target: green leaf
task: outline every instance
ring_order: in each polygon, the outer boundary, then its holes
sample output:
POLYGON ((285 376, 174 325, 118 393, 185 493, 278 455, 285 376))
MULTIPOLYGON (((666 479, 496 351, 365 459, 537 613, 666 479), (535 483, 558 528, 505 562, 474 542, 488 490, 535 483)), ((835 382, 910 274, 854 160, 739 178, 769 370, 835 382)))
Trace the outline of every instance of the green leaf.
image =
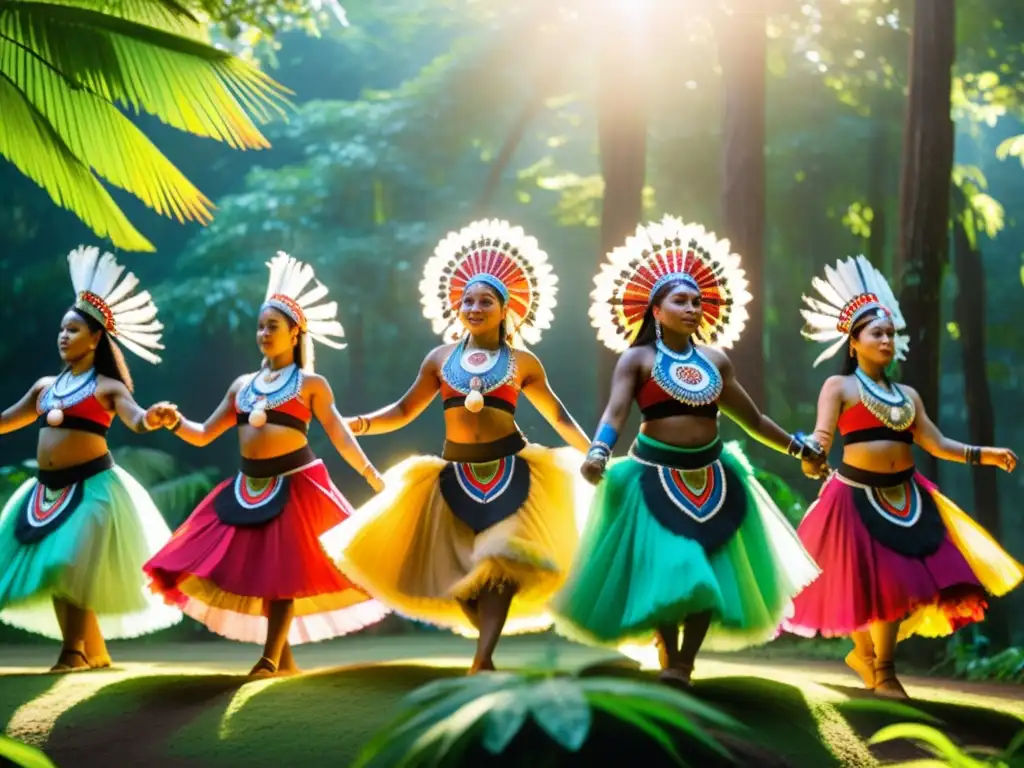
POLYGON ((584 687, 578 680, 571 678, 551 678, 535 686, 529 691, 530 709, 534 719, 543 730, 557 743, 570 752, 577 752, 585 742, 589 734, 592 722, 590 707, 584 693, 584 687))
POLYGON ((530 711, 529 699, 513 691, 504 691, 499 694, 494 706, 487 714, 484 720, 484 727, 482 739, 482 745, 490 754, 497 755, 502 753, 520 731, 530 711))
POLYGON ((648 698, 678 709, 728 730, 736 732, 749 732, 747 728, 738 721, 721 711, 704 703, 692 696, 665 686, 652 683, 642 683, 612 678, 588 678, 585 684, 585 690, 589 700, 594 693, 608 694, 621 697, 648 698))
POLYGON ((23 768, 55 768, 55 765, 41 750, 0 734, 0 756, 23 768))
POLYGON ((728 759, 732 759, 732 755, 728 751, 721 743, 699 725, 692 721, 679 711, 662 703, 652 701, 646 698, 622 699, 623 704, 631 707, 636 712, 661 721, 688 735, 709 749, 728 759))
POLYGON ((869 739, 868 743, 872 745, 902 739, 914 741, 939 756, 964 767, 980 764, 966 756, 944 733, 930 726, 913 723, 899 723, 882 728, 869 739))
POLYGON ((678 765, 686 765, 679 754, 671 738, 661 727, 630 708, 613 695, 592 693, 587 697, 591 704, 618 719, 633 726, 644 733, 660 746, 665 752, 669 754, 678 765))

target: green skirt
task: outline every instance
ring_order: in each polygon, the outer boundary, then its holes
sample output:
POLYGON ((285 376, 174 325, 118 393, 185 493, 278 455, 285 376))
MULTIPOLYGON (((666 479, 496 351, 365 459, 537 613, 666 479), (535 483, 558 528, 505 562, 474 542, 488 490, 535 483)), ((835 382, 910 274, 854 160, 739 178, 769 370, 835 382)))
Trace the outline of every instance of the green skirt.
POLYGON ((735 442, 722 446, 719 441, 699 450, 682 450, 640 434, 628 457, 613 460, 599 485, 568 583, 553 602, 557 631, 572 639, 605 646, 650 641, 657 626, 681 624, 688 615, 709 611, 714 618, 704 646, 712 650, 736 650, 772 640, 797 594, 821 573, 782 514, 753 475, 753 469, 735 442))
POLYGON ((28 542, 22 533, 39 485, 34 478, 22 484, 0 511, 0 622, 51 638, 62 638, 51 601, 57 596, 95 612, 105 639, 136 637, 169 627, 181 621, 182 614, 149 591, 141 566, 170 539, 171 532, 145 489, 122 468, 114 466, 64 489, 75 504, 62 521, 44 534, 28 542))

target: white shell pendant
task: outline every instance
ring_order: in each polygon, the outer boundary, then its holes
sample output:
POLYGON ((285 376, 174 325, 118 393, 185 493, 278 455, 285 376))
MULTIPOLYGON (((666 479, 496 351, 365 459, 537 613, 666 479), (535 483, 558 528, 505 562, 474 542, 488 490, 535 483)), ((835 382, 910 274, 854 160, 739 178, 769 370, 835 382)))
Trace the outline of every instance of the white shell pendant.
POLYGON ((894 406, 891 408, 890 413, 893 422, 899 422, 902 416, 902 412, 900 408, 894 406))
POLYGON ((267 422, 267 416, 266 412, 267 404, 266 400, 261 398, 254 404, 253 408, 248 417, 248 423, 255 428, 262 428, 267 422))
POLYGON ((47 411, 46 420, 47 424, 52 427, 58 427, 64 421, 64 415, 62 409, 54 408, 47 411))
POLYGON ((464 407, 472 413, 477 413, 482 410, 484 403, 484 398, 480 391, 482 387, 482 380, 478 377, 472 377, 470 384, 471 390, 465 398, 464 407))

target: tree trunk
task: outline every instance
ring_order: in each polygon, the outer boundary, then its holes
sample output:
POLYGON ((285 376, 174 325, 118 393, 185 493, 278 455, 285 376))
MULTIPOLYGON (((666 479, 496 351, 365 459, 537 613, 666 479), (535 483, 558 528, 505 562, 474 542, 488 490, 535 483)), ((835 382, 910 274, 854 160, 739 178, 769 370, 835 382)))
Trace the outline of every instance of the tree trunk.
POLYGON ((750 317, 743 335, 730 355, 739 380, 758 406, 765 408, 764 359, 764 251, 766 170, 765 161, 766 51, 766 10, 762 0, 754 0, 736 8, 731 14, 717 14, 715 24, 723 86, 723 140, 722 235, 729 238, 734 252, 741 256, 753 299, 748 308, 750 317))
MULTIPOLYGON (((957 212, 954 228, 954 259, 959 295, 954 303, 956 321, 959 325, 968 423, 968 442, 973 445, 986 446, 995 444, 994 411, 986 373, 987 350, 986 323, 987 302, 984 265, 980 248, 972 242, 965 227, 972 223, 978 232, 973 212, 962 191, 954 190, 957 212)), ((1001 539, 1001 520, 999 503, 997 470, 989 467, 972 467, 974 517, 997 539, 1001 539)), ((994 605, 986 620, 985 633, 994 645, 1001 647, 1010 644, 1010 629, 1005 612, 994 605)))
MULTIPOLYGON (((909 66, 910 84, 904 140, 904 153, 901 180, 899 255, 901 270, 900 305, 907 323, 913 363, 903 367, 903 380, 917 390, 934 421, 939 422, 940 293, 942 269, 947 257, 950 186, 954 139, 953 124, 950 117, 951 70, 955 56, 955 0, 916 0, 909 66)), ((938 461, 927 454, 921 466, 925 474, 936 480, 938 461)))
POLYGON ((889 157, 886 128, 880 122, 875 129, 869 145, 867 192, 867 203, 872 213, 867 257, 872 264, 884 273, 888 273, 888 266, 886 262, 887 244, 887 225, 886 203, 888 195, 889 157))
MULTIPOLYGON (((600 45, 597 102, 597 126, 600 163, 604 184, 599 253, 595 262, 599 265, 608 253, 623 243, 641 221, 647 145, 648 113, 647 74, 645 70, 645 54, 650 43, 632 10, 617 7, 604 13, 621 18, 609 19, 600 45)), ((598 417, 607 402, 616 356, 601 346, 598 355, 598 417)), ((586 270, 592 275, 596 273, 596 267, 592 266, 586 270)))

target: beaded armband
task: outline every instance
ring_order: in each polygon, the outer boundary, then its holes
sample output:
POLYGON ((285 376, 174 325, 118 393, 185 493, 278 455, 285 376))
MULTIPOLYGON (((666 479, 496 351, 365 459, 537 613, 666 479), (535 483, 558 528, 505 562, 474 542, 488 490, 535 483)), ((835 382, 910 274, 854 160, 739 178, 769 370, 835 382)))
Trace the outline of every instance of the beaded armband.
POLYGON ((790 442, 787 448, 787 452, 790 456, 799 460, 821 460, 824 456, 824 451, 821 445, 813 436, 809 436, 801 432, 795 432, 791 437, 790 442))
POLYGON ((587 454, 588 458, 595 459, 606 462, 610 457, 615 444, 618 439, 618 431, 606 423, 602 423, 599 428, 592 442, 590 449, 587 454))

